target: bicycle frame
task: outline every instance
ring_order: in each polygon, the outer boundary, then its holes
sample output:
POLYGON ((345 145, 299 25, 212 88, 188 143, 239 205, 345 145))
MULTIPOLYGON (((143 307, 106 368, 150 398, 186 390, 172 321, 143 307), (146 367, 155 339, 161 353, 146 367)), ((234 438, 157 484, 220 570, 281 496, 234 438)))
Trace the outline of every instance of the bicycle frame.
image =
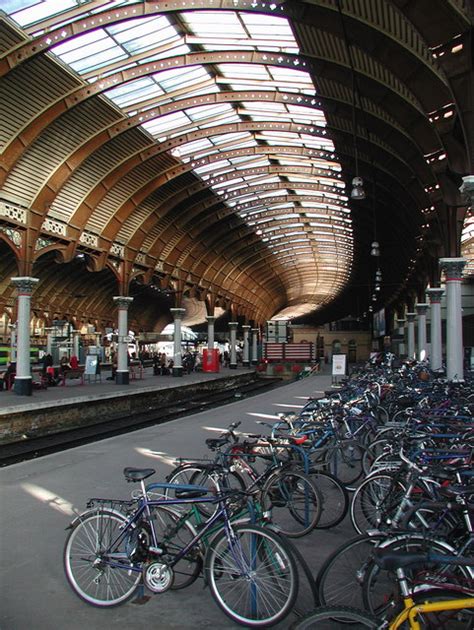
POLYGON ((404 608, 395 619, 395 620, 388 625, 389 630, 397 630, 404 622, 408 621, 411 630, 422 630, 422 626, 417 619, 418 614, 434 612, 441 612, 474 608, 474 598, 461 598, 440 602, 427 602, 423 604, 416 604, 410 596, 404 599, 404 608))
MULTIPOLYGON (((205 502, 210 503, 218 502, 221 504, 217 511, 203 524, 202 528, 193 538, 170 562, 171 567, 178 563, 202 538, 206 536, 218 521, 223 521, 225 530, 230 544, 230 548, 233 549, 233 535, 231 521, 227 508, 224 497, 177 498, 149 500, 144 491, 138 507, 128 519, 119 535, 109 544, 108 549, 113 549, 124 540, 129 532, 135 527, 145 513, 150 527, 153 544, 149 550, 159 556, 163 554, 163 550, 159 546, 151 515, 151 508, 160 506, 189 505, 205 502)), ((141 566, 135 566, 118 562, 119 558, 123 558, 124 554, 105 551, 104 555, 106 559, 112 559, 110 566, 136 572, 142 572, 141 566)), ((190 488, 185 486, 174 486, 175 489, 185 490, 190 488)), ((156 484, 156 487, 166 488, 171 484, 156 484)), ((91 499, 90 502, 105 502, 105 499, 91 499)), ((238 563, 238 557, 234 558, 238 563)))

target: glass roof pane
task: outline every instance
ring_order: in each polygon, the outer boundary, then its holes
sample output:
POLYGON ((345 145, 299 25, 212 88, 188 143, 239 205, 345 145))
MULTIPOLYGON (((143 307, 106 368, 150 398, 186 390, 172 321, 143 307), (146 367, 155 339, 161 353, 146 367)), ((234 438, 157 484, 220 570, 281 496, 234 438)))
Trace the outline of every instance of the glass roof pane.
MULTIPOLYGON (((257 92, 279 91, 312 96, 312 108, 286 102, 239 98, 239 102, 212 102, 179 109, 143 123, 142 128, 160 141, 205 128, 207 136, 170 149, 174 158, 190 165, 196 177, 206 182, 229 208, 247 222, 285 267, 283 280, 289 299, 296 304, 292 312, 304 313, 326 302, 344 286, 352 265, 352 221, 341 170, 311 76, 299 62, 293 67, 260 63, 228 63, 176 67, 115 86, 104 94, 128 115, 148 111, 151 107, 226 90, 257 92), (298 133, 269 128, 274 123, 304 125, 305 132, 298 133), (229 133, 213 134, 213 127, 229 124, 229 133), (240 131, 233 123, 252 124, 252 131, 240 131), (244 151, 260 145, 263 150, 244 151), (298 149, 304 149, 305 155, 298 155, 298 149), (272 150, 280 146, 288 150, 272 150)), ((79 73, 89 72, 88 81, 96 81, 95 69, 103 76, 172 56, 184 55, 192 51, 247 50, 298 54, 298 47, 286 18, 254 12, 190 10, 171 14, 130 19, 77 37, 55 47, 53 52, 79 73)), ((27 0, 5 0, 8 8, 20 20, 39 20, 80 4, 74 0, 49 0, 33 3, 27 0)), ((107 7, 133 4, 133 0, 118 1, 107 3, 107 7)), ((65 13, 57 22, 69 20, 65 13)), ((88 15, 85 1, 83 15, 88 15)))
POLYGON ((61 3, 56 0, 44 0, 33 5, 29 2, 16 2, 8 1, 1 8, 6 12, 14 11, 11 16, 16 22, 22 26, 26 26, 34 23, 64 11, 71 7, 76 7, 76 0, 61 0, 61 3), (22 7, 26 5, 32 5, 27 8, 17 11, 18 7, 22 7))

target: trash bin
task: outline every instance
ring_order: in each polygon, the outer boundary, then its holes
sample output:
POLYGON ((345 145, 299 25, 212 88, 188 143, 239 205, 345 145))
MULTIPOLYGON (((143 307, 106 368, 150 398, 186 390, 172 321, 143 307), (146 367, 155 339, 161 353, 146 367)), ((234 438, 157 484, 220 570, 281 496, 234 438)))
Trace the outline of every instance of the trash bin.
POLYGON ((219 372, 219 366, 220 368, 219 359, 219 349, 209 349, 205 348, 203 351, 203 357, 202 368, 203 372, 219 372))

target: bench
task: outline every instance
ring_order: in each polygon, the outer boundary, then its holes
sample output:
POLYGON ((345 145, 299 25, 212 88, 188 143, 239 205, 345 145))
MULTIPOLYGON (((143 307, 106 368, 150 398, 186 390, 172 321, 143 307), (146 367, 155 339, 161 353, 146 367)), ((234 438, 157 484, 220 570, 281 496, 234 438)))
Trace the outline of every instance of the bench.
POLYGON ((140 364, 136 364, 134 365, 130 365, 129 368, 130 379, 133 380, 138 380, 136 379, 142 380, 144 376, 144 370, 142 365, 140 364))
POLYGON ((61 386, 65 386, 67 380, 80 379, 80 384, 84 386, 84 371, 81 369, 70 369, 58 375, 59 381, 61 386))

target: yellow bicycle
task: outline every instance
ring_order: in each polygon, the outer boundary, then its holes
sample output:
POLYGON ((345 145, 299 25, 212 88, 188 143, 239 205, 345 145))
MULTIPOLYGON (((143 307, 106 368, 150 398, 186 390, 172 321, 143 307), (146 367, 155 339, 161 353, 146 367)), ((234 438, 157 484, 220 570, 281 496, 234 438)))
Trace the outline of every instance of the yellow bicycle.
POLYGON ((450 582, 445 572, 437 575, 433 573, 427 575, 425 580, 414 586, 410 584, 405 571, 409 567, 431 567, 435 564, 445 567, 458 566, 467 568, 469 576, 474 565, 474 560, 470 558, 429 554, 419 554, 400 552, 386 552, 374 557, 378 565, 385 570, 394 570, 402 599, 402 608, 390 619, 390 609, 387 609, 385 618, 381 619, 362 610, 341 606, 319 607, 294 624, 291 630, 345 630, 349 627, 353 630, 365 628, 373 630, 396 630, 400 628, 414 630, 438 629, 453 630, 474 630, 474 587, 468 579, 464 584, 458 577, 450 582))

